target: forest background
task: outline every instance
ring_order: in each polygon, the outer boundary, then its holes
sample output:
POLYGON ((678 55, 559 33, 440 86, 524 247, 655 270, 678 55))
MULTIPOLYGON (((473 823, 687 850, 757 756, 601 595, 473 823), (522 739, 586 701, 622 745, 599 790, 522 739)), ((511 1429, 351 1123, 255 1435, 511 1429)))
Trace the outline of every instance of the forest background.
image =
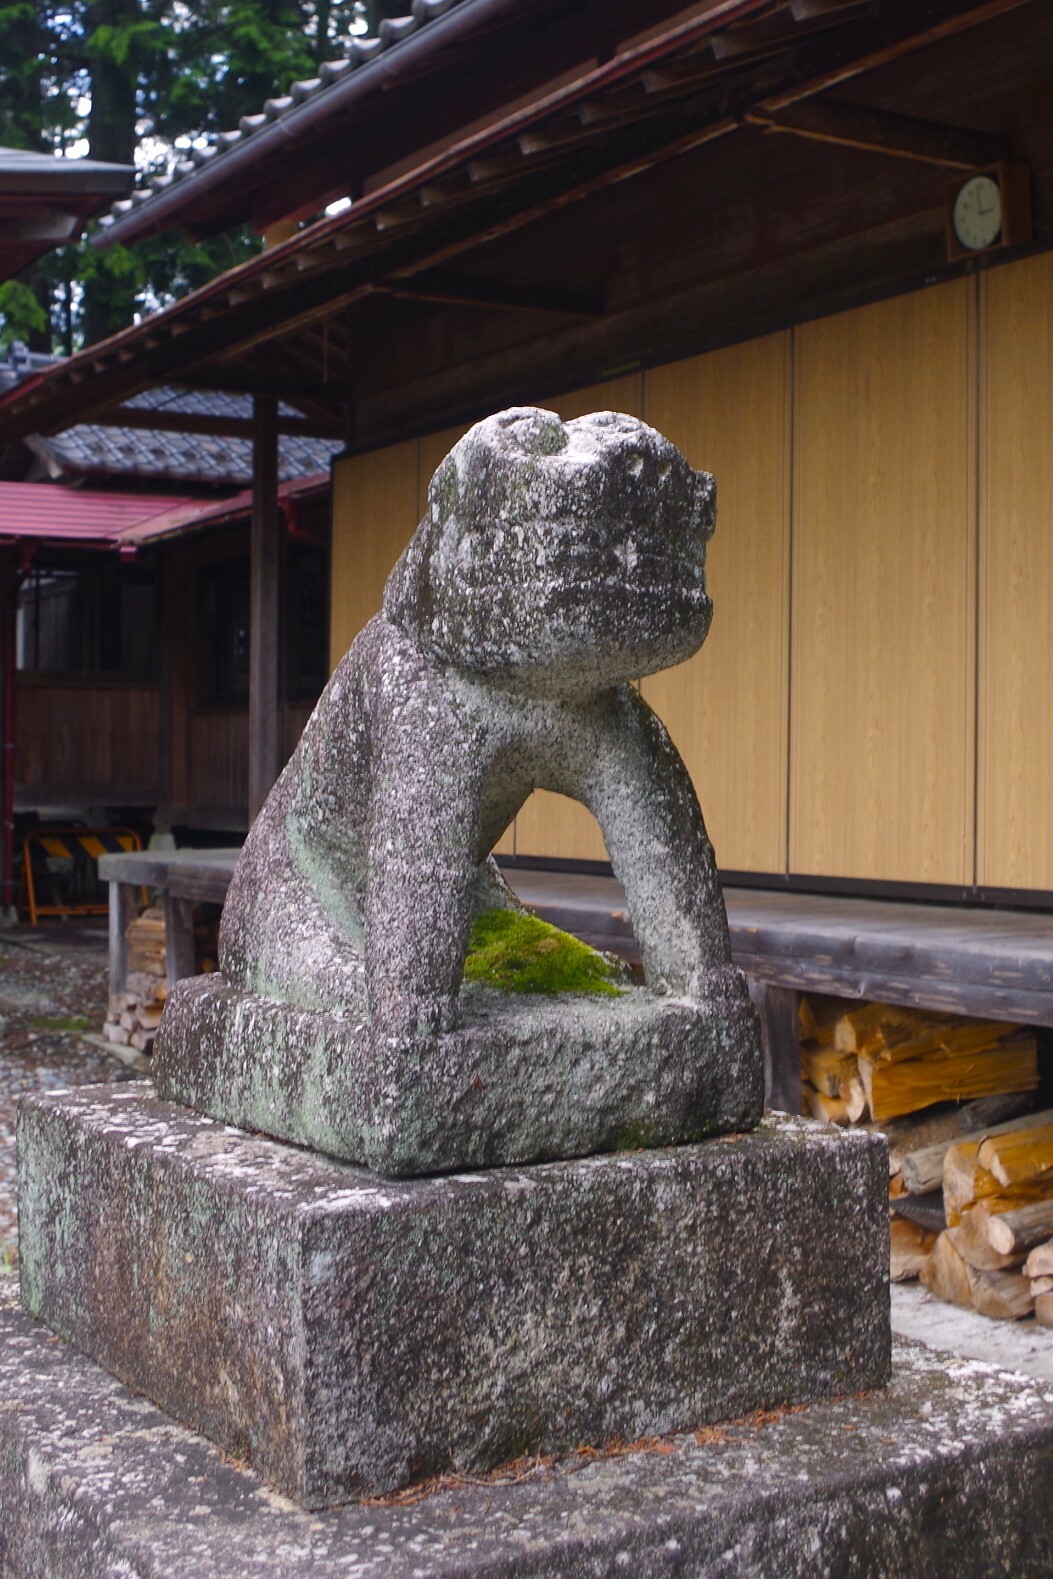
MULTIPOLYGON (((293 81, 314 77, 321 63, 342 57, 352 36, 376 31, 382 18, 408 14, 411 0, 192 0, 69 0, 65 5, 33 0, 0 0, 0 146, 126 164, 154 175, 261 109, 266 98, 284 93, 293 81)), ((21 339, 31 350, 69 354, 127 326, 136 317, 191 291, 259 250, 262 238, 243 228, 199 244, 172 234, 98 251, 86 239, 45 256, 19 278, 0 285, 0 348, 21 339)))

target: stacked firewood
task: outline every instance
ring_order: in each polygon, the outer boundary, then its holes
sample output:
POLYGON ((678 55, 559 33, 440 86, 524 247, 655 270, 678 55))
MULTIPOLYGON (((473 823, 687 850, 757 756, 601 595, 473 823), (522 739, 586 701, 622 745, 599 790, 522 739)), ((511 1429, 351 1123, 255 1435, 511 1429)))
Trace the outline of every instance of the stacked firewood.
MULTIPOLYGON (((150 1053, 168 993, 164 910, 160 905, 151 905, 131 922, 127 931, 126 977, 123 990, 111 998, 103 1033, 109 1044, 128 1047, 139 1053, 150 1053)), ((203 905, 194 911, 194 968, 197 973, 210 973, 216 969, 221 906, 203 905)))
POLYGON ((814 1115, 844 1124, 859 1123, 886 1134, 889 1142, 890 1270, 894 1281, 919 1277, 935 1295, 993 1316, 1013 1319, 1036 1310, 1053 1325, 1053 1112, 1031 1114, 1039 1078, 1035 1034, 1015 1024, 975 1020, 877 1004, 851 1005, 839 999, 801 999, 803 1107, 814 1115))
POLYGON ((139 1052, 150 1052, 167 995, 164 913, 160 906, 150 906, 131 922, 127 932, 127 971, 123 990, 111 999, 103 1033, 109 1043, 130 1047, 139 1052))
POLYGON ((1014 1319, 1035 1313, 1044 1324, 1053 1326, 1053 1167, 1053 1110, 1045 1110, 975 1130, 950 1144, 942 1156, 909 1155, 903 1165, 907 1187, 921 1188, 938 1169, 946 1227, 937 1237, 919 1275, 929 1290, 939 1297, 992 1316, 1014 1319))
POLYGON ((1036 1089, 1038 1081, 1035 1035, 1014 1024, 971 1019, 873 1003, 852 1006, 834 998, 804 998, 801 1005, 802 1074, 805 1106, 813 1115, 846 1124, 869 1120, 877 1124, 948 1101, 958 1102, 995 1094, 1036 1089))

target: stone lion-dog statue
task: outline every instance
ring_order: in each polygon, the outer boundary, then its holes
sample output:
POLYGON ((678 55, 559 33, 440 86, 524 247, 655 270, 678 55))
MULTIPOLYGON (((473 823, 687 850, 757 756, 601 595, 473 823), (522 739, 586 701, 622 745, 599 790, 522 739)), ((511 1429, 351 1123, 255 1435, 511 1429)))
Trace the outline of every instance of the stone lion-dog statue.
POLYGON ((567 423, 539 408, 512 408, 476 424, 434 472, 425 516, 386 584, 382 606, 333 673, 298 746, 249 833, 225 901, 218 976, 178 984, 154 1049, 159 1090, 204 1111, 395 1173, 573 1155, 635 1141, 662 1144, 756 1123, 763 1093, 756 1021, 741 974, 731 963, 726 916, 713 855, 691 780, 666 731, 631 682, 690 657, 704 641, 712 616, 704 565, 715 522, 715 483, 654 430, 633 417, 603 411, 567 423), (524 1000, 461 982, 473 917, 517 904, 489 853, 535 788, 567 794, 594 813, 628 902, 646 981, 611 1000, 524 1000))

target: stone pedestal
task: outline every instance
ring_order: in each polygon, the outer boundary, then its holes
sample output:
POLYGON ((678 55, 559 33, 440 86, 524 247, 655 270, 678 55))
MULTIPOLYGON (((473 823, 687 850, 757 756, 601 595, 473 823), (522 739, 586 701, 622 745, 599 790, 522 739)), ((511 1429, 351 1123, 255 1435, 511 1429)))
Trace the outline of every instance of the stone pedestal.
POLYGON ((763 1108, 763 1072, 755 1013, 748 999, 703 1003, 661 996, 639 987, 613 998, 563 995, 528 998, 467 985, 459 996, 464 1025, 443 1034, 383 1036, 355 1017, 311 1011, 236 989, 217 974, 180 981, 171 995, 154 1047, 153 1073, 159 1095, 217 1119, 397 1176, 503 1166, 640 1147, 679 1144, 756 1125, 763 1108))
POLYGON ((241 1133, 157 1099, 147 1083, 35 1097, 21 1109, 19 1141, 22 1298, 27 1309, 102 1365, 311 1508, 451 1470, 478 1470, 527 1454, 693 1429, 759 1408, 861 1391, 887 1381, 890 1353, 884 1141, 795 1119, 769 1118, 757 1132, 682 1147, 408 1181, 387 1181, 346 1164, 241 1133))

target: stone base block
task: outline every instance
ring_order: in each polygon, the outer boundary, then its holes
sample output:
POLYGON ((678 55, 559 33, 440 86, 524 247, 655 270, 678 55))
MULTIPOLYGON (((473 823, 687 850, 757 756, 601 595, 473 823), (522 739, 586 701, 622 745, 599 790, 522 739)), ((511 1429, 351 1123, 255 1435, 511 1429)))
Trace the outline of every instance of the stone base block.
POLYGON ((616 998, 515 998, 483 988, 462 989, 463 1027, 437 1036, 377 1038, 367 1023, 290 1006, 239 991, 215 975, 182 980, 171 995, 154 1047, 153 1073, 159 1095, 226 1122, 328 1153, 393 1177, 514 1164, 637 1147, 684 1143, 757 1124, 763 1105, 763 1068, 755 1011, 747 998, 713 1005, 660 997, 642 988, 616 998))
POLYGON ((697 1427, 753 1410, 882 1385, 889 1371, 885 1141, 805 1121, 773 1117, 752 1134, 664 1150, 409 1181, 386 1181, 345 1164, 240 1133, 156 1099, 147 1082, 35 1097, 23 1105, 19 1126, 20 1249, 23 1303, 61 1336, 308 1506, 321 1507, 361 1491, 380 1492, 447 1470, 474 1471, 527 1455, 697 1427))
POLYGON ((615 1455, 571 1458, 481 1483, 443 1485, 405 1505, 349 1504, 321 1512, 303 1512, 53 1337, 16 1307, 13 1290, 0 1292, 0 1572, 25 1579, 283 1579, 294 1573, 322 1579, 591 1579, 622 1575, 770 1579, 783 1576, 936 1579, 1046 1579, 1053 1570, 1053 1409, 1047 1384, 1011 1377, 990 1367, 897 1343, 889 1388, 669 1438, 615 1455))

